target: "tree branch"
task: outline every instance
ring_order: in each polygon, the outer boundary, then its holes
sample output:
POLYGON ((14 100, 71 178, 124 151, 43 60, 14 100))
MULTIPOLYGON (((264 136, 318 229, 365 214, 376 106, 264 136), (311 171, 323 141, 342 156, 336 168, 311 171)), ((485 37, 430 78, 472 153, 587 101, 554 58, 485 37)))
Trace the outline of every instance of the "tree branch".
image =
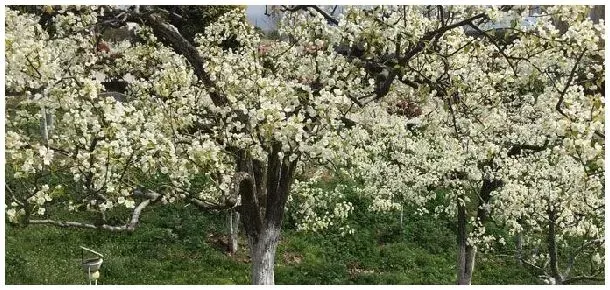
POLYGON ((41 220, 29 220, 29 224, 45 224, 65 228, 73 228, 94 229, 118 232, 125 231, 130 232, 134 231, 138 224, 142 210, 147 207, 150 203, 158 200, 161 196, 160 194, 150 191, 143 193, 138 189, 134 191, 134 196, 143 196, 147 198, 135 207, 129 222, 126 224, 121 226, 117 226, 105 224, 98 225, 80 222, 68 221, 58 221, 49 219, 41 220))
POLYGON ((565 117, 571 120, 571 118, 564 113, 561 107, 562 103, 563 103, 564 97, 574 77, 579 64, 582 58, 584 57, 586 50, 583 50, 583 51, 578 57, 571 71, 567 81, 563 89, 560 93, 560 95, 555 107, 558 112, 565 117))
POLYGON ((194 205, 201 210, 219 211, 224 210, 225 210, 237 207, 239 205, 237 202, 232 204, 226 204, 224 205, 211 203, 211 202, 195 198, 192 198, 188 200, 190 204, 194 205))
MULTIPOLYGON (((316 5, 296 5, 292 7, 287 7, 289 6, 282 5, 282 9, 283 11, 294 12, 300 10, 307 10, 308 8, 312 8, 317 12, 321 14, 328 22, 334 24, 334 25, 338 25, 338 20, 334 18, 319 7, 316 5)), ((333 14, 334 12, 336 10, 333 10, 333 14)))
POLYGON ((404 54, 406 55, 399 59, 399 64, 403 65, 414 56, 425 48, 426 43, 436 37, 440 36, 446 32, 452 29, 462 26, 466 25, 471 22, 478 19, 482 19, 486 17, 486 13, 481 13, 472 17, 447 26, 443 26, 433 31, 426 33, 417 43, 414 47, 404 54))
MULTIPOLYGON (((196 76, 205 86, 209 88, 210 97, 216 106, 221 106, 227 103, 228 101, 225 96, 221 95, 215 83, 210 78, 209 74, 205 72, 204 67, 205 61, 194 46, 185 38, 180 33, 177 28, 167 23, 157 14, 149 12, 141 14, 141 18, 153 29, 153 33, 171 47, 178 53, 184 56, 193 68, 196 76)), ((145 9, 150 11, 150 8, 145 9)))
POLYGON ((549 140, 547 139, 543 145, 538 145, 520 144, 516 144, 511 147, 507 154, 509 156, 514 156, 520 154, 521 154, 522 150, 528 150, 534 152, 539 152, 543 151, 547 149, 549 144, 549 140))
POLYGON ((338 25, 338 20, 337 20, 332 17, 331 16, 316 5, 313 5, 309 7, 311 7, 316 11, 322 15, 327 21, 335 25, 338 25))

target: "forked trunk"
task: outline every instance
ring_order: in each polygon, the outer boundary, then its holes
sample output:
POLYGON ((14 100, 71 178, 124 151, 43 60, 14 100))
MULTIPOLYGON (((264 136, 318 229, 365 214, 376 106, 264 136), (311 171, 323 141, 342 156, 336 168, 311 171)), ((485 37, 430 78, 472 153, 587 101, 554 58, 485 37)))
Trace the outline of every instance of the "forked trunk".
POLYGON ((266 227, 260 234, 258 239, 249 238, 250 251, 252 262, 252 273, 251 271, 252 284, 257 285, 274 285, 274 263, 276 251, 279 240, 279 236, 280 230, 272 227, 266 227))
POLYGON ((250 174, 239 182, 239 192, 242 204, 239 209, 245 232, 247 236, 252 264, 252 285, 274 285, 274 263, 277 246, 279 241, 280 231, 289 190, 294 177, 297 160, 290 161, 288 157, 280 159, 278 154, 281 150, 281 144, 275 143, 267 158, 267 164, 250 158, 244 151, 238 160, 238 171, 250 174))

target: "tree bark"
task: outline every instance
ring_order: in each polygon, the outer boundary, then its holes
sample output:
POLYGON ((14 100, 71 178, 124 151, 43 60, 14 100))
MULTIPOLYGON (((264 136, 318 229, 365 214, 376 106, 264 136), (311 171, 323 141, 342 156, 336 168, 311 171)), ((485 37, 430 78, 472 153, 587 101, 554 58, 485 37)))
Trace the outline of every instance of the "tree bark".
MULTIPOLYGON (((457 228, 458 249, 457 262, 457 285, 469 285, 471 281, 470 277, 466 276, 467 272, 466 268, 467 264, 467 243, 466 220, 466 210, 465 203, 458 200, 457 211, 457 217, 458 221, 457 228)), ((459 198, 463 201, 464 197, 463 195, 459 198)))
POLYGON ((242 203, 239 209, 243 226, 247 237, 252 263, 252 270, 251 275, 253 285, 274 285, 274 261, 284 215, 284 210, 290 187, 293 181, 297 160, 290 161, 288 157, 280 159, 278 155, 281 148, 278 144, 274 144, 267 157, 266 165, 249 157, 247 153, 241 152, 238 156, 238 170, 249 174, 250 178, 245 178, 238 184, 242 203))
POLYGON ((240 217, 238 212, 233 210, 232 209, 229 213, 228 217, 229 239, 229 250, 230 254, 234 254, 238 251, 239 247, 238 241, 239 235, 239 223, 240 217))
POLYGON ((464 267, 463 284, 460 285, 471 285, 472 281, 472 277, 474 269, 476 258, 477 250, 475 247, 469 246, 467 244, 466 249, 465 265, 464 267))
POLYGON ((466 216, 466 210, 465 205, 458 205, 458 250, 457 285, 470 285, 472 282, 472 276, 475 264, 477 248, 467 244, 466 216))
POLYGON ((549 209, 547 212, 549 220, 548 223, 547 244, 550 262, 551 275, 555 280, 555 284, 559 285, 563 283, 563 278, 559 270, 558 261, 557 247, 556 242, 556 223, 557 215, 555 209, 549 209))
POLYGON ((598 24, 600 19, 605 19, 605 6, 603 5, 595 5, 591 10, 589 14, 590 17, 593 22, 597 24, 597 22, 598 24))
POLYGON ((270 226, 265 226, 257 239, 253 238, 249 238, 249 242, 252 265, 251 278, 254 285, 274 285, 274 266, 275 256, 280 234, 280 229, 270 226))
POLYGON ((521 265, 522 263, 522 232, 521 234, 520 232, 515 235, 515 248, 516 246, 515 253, 515 258, 517 262, 521 265))
MULTIPOLYGON (((458 252, 457 283, 460 285, 470 285, 472 281, 472 276, 474 269, 476 258, 477 248, 467 244, 467 238, 468 234, 467 229, 467 221, 466 204, 458 202, 457 212, 458 218, 458 252)), ((483 182, 479 192, 478 206, 477 211, 477 220, 480 224, 484 224, 488 217, 488 213, 485 208, 491 197, 491 193, 496 189, 502 186, 502 181, 485 179, 483 182)), ((464 196, 459 196, 460 199, 464 200, 464 196)))
POLYGON ((40 126, 41 134, 44 144, 48 146, 48 143, 49 135, 53 128, 54 124, 54 115, 52 114, 43 106, 42 108, 41 106, 41 113, 40 126))

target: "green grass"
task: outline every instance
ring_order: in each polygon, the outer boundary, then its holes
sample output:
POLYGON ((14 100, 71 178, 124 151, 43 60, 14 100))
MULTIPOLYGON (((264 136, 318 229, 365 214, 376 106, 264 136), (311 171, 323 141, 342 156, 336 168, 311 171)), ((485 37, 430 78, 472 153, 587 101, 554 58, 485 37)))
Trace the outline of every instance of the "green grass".
MULTIPOLYGON (((142 215, 141 226, 133 233, 114 233, 75 229, 64 229, 37 225, 21 228, 6 224, 6 284, 86 284, 85 275, 80 268, 81 245, 95 249, 106 256, 101 272, 100 284, 250 284, 250 266, 243 240, 241 250, 233 257, 226 255, 213 240, 225 231, 225 213, 202 213, 191 207, 173 206, 151 208, 142 215)), ((297 232, 288 227, 283 231, 282 238, 276 257, 276 284, 453 284, 455 280, 455 236, 446 223, 419 216, 409 216, 401 229, 390 216, 354 215, 356 234, 344 237, 332 232, 314 234, 297 232)), ((537 284, 536 277, 518 265, 489 256, 479 255, 473 280, 473 284, 537 284)))
POLYGON ((167 207, 154 209, 143 216, 141 226, 133 233, 113 233, 101 231, 70 229, 33 225, 26 228, 17 228, 7 225, 6 236, 6 284, 82 284, 87 280, 79 265, 82 254, 79 245, 90 247, 106 256, 102 268, 100 282, 104 284, 239 284, 248 283, 249 265, 232 259, 206 242, 208 233, 220 231, 217 226, 222 224, 223 216, 216 214, 201 215, 190 208, 167 207), (182 210, 183 215, 177 215, 182 210))

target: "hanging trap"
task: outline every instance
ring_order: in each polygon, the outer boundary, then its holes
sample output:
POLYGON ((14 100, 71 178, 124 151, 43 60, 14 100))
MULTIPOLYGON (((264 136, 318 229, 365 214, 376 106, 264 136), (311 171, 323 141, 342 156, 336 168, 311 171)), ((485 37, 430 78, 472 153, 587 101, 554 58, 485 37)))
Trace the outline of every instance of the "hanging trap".
POLYGON ((89 280, 89 285, 93 284, 97 285, 97 281, 100 276, 99 270, 103 261, 103 255, 91 249, 81 246, 80 247, 82 250, 82 260, 81 264, 83 271, 87 274, 88 282, 89 280), (85 251, 86 251, 97 256, 93 258, 85 258, 85 251))

